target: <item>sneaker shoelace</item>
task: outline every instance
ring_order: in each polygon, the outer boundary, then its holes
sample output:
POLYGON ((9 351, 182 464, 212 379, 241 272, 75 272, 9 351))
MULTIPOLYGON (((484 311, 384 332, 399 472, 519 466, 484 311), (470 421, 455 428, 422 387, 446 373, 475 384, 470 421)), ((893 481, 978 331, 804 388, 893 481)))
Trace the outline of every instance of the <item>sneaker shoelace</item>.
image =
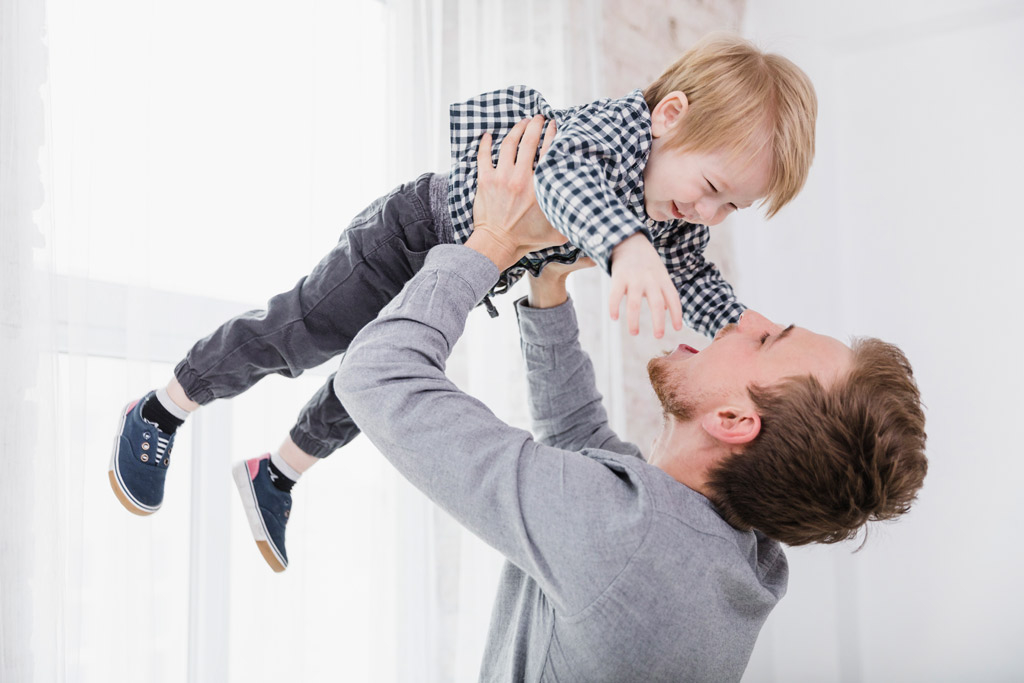
POLYGON ((162 462, 166 455, 169 441, 170 440, 161 435, 158 435, 158 443, 156 451, 157 460, 162 462))

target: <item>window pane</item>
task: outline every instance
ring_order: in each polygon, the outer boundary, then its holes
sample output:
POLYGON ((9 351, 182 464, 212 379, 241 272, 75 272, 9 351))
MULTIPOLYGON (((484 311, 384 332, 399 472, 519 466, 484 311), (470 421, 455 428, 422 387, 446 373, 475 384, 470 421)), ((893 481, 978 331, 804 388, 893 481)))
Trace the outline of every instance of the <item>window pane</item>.
POLYGON ((59 271, 105 280, 242 301, 258 301, 289 287, 329 249, 353 215, 384 191, 382 103, 385 89, 384 6, 375 0, 339 3, 298 0, 287 5, 229 0, 140 3, 129 0, 96 0, 85 5, 67 0, 50 0, 51 110, 59 271))
MULTIPOLYGON (((398 531, 396 496, 409 494, 410 487, 363 436, 312 468, 295 487, 286 540, 290 566, 283 574, 274 574, 263 560, 253 540, 241 506, 231 501, 231 620, 229 669, 231 681, 272 680, 332 681, 341 679, 366 682, 396 680, 393 668, 397 658, 397 620, 411 616, 395 607, 398 531), (265 658, 267 647, 277 654, 265 658)), ((232 460, 254 457, 279 444, 292 425, 301 407, 327 378, 308 374, 296 379, 269 377, 246 393, 233 399, 232 460)))

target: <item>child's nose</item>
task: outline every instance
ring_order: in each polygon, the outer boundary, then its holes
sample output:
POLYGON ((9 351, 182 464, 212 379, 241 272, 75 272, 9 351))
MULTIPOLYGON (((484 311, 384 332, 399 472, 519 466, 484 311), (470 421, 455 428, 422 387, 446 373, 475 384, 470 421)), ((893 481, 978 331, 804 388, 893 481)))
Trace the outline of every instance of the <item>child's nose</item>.
POLYGON ((702 198, 694 207, 698 214, 701 223, 711 226, 719 223, 723 217, 721 210, 722 204, 714 201, 709 198, 702 198))
POLYGON ((714 213, 711 209, 711 204, 706 198, 698 201, 694 206, 701 223, 707 224, 713 218, 714 213))

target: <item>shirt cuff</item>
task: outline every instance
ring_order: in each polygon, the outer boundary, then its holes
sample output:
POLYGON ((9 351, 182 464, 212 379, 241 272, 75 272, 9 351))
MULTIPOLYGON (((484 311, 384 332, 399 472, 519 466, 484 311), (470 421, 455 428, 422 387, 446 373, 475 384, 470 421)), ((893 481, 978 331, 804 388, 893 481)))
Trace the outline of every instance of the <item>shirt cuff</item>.
POLYGON ((462 245, 448 244, 439 244, 429 250, 422 270, 448 271, 465 281, 475 296, 475 302, 479 303, 499 278, 500 272, 492 261, 478 252, 462 245))
POLYGON ((579 336, 578 323, 571 297, 560 305, 548 308, 533 308, 528 305, 526 295, 515 302, 515 309, 519 323, 521 340, 526 343, 542 346, 571 343, 576 341, 579 336))

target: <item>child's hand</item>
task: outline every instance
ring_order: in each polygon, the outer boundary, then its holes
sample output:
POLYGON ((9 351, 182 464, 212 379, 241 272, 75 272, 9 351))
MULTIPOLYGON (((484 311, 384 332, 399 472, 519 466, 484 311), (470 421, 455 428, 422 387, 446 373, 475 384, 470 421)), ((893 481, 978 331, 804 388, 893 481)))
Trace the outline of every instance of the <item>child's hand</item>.
POLYGON ((612 320, 618 320, 621 301, 625 296, 627 300, 628 329, 631 335, 639 334, 639 319, 642 299, 646 298, 651 312, 655 339, 664 335, 664 311, 668 310, 674 329, 682 329, 682 314, 679 296, 664 264, 648 238, 641 233, 635 233, 615 247, 612 252, 611 269, 612 284, 609 305, 612 320))

